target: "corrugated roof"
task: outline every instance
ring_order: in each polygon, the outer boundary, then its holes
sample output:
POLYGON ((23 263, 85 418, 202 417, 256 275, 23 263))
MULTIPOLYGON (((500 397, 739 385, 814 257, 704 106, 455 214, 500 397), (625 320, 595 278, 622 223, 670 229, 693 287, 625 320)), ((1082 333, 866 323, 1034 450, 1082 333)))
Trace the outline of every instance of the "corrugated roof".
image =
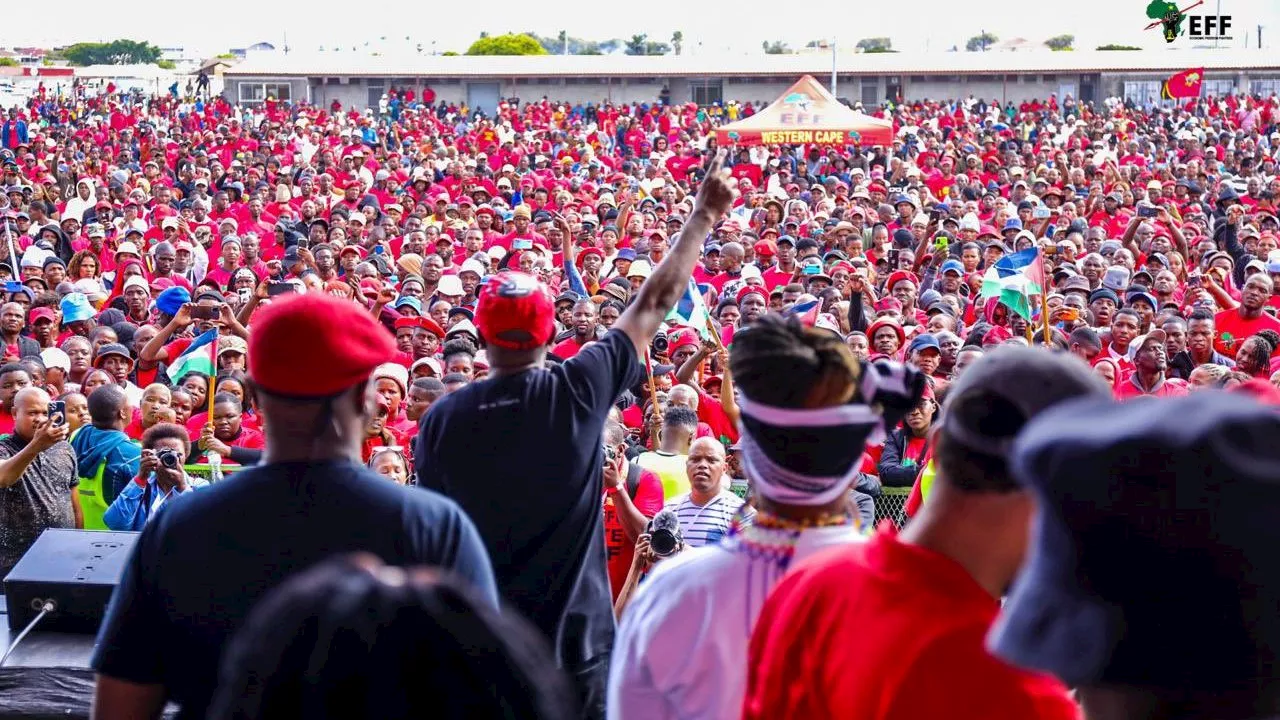
MULTIPOLYGON (((558 56, 364 56, 351 53, 307 53, 253 55, 225 73, 230 78, 249 76, 265 77, 300 76, 332 77, 351 76, 401 77, 591 77, 624 76, 632 77, 771 76, 830 75, 831 56, 821 54, 696 57, 692 56, 558 56)), ((836 58, 840 74, 993 74, 1152 71, 1171 72, 1197 67, 1212 71, 1260 69, 1280 70, 1277 54, 1255 50, 1146 50, 1142 51, 990 52, 847 54, 836 58)))

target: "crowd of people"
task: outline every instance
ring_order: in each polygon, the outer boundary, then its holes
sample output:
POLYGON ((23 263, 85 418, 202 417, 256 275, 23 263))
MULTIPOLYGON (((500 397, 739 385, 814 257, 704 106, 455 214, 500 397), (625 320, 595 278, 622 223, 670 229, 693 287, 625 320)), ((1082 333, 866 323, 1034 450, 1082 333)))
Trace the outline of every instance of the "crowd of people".
POLYGON ((376 109, 161 96, 38 94, 0 127, 0 341, 0 577, 48 527, 141 531, 98 642, 96 712, 103 718, 155 717, 169 700, 188 718, 483 716, 569 718, 980 717, 984 718, 1257 717, 1278 709, 1270 684, 1269 463, 1280 450, 1280 224, 1280 99, 1234 96, 1152 106, 1055 98, 1011 104, 978 99, 887 103, 867 111, 893 121, 892 146, 718 147, 714 128, 756 107, 504 101, 491 115, 395 92, 376 109), (911 493, 905 512, 875 525, 885 487, 911 493))

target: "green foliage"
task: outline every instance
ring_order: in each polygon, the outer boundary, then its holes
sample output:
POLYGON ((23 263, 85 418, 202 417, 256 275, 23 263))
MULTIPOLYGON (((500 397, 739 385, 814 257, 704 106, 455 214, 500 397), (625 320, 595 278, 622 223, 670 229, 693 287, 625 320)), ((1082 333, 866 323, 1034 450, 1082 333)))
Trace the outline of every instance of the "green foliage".
POLYGON ((20 65, 14 58, 4 57, 0 59, 0 67, 16 67, 20 65))
POLYGON ((533 32, 524 33, 534 39, 550 54, 556 55, 563 54, 566 41, 568 45, 568 53, 572 55, 599 55, 603 54, 600 42, 569 36, 563 30, 556 37, 546 36, 540 36, 533 32))
POLYGON ((1057 51, 1066 51, 1073 50, 1074 40, 1074 35, 1068 34, 1057 35, 1046 40, 1044 44, 1052 50, 1057 51))
POLYGON ((985 50, 998 41, 998 36, 988 32, 984 32, 980 34, 972 37, 966 42, 966 50, 971 52, 976 51, 985 50))
POLYGON ((859 40, 856 44, 856 49, 865 53, 888 52, 892 51, 892 42, 890 37, 870 37, 859 40))
POLYGON ((105 43, 77 43, 66 48, 60 53, 70 64, 82 66, 100 64, 154 64, 160 60, 161 49, 149 43, 125 39, 120 39, 105 43))
POLYGON ((678 56, 681 55, 683 43, 683 32, 678 30, 673 32, 671 39, 671 44, 674 50, 674 54, 678 56))
POLYGON ((527 34, 510 34, 488 37, 482 33, 482 37, 475 41, 465 53, 469 55, 548 55, 547 50, 538 40, 527 34))
POLYGON ((1098 51, 1137 51, 1142 49, 1142 47, 1119 44, 1108 44, 1099 46, 1095 48, 1098 51))
POLYGON ((671 46, 666 43, 658 42, 649 40, 646 34, 633 35, 625 44, 627 55, 663 55, 671 51, 671 46))
POLYGON ((222 53, 215 56, 216 59, 221 59, 234 60, 238 57, 232 53, 228 52, 226 53, 222 53))
POLYGON ((167 60, 161 59, 156 64, 160 69, 171 70, 176 70, 176 65, 172 60, 167 60))
POLYGON ((440 54, 443 56, 459 56, 459 53, 455 51, 446 51, 440 54))
POLYGON ((772 42, 766 41, 762 43, 762 47, 765 53, 773 55, 784 54, 790 54, 792 51, 790 47, 786 43, 779 41, 774 41, 772 42))

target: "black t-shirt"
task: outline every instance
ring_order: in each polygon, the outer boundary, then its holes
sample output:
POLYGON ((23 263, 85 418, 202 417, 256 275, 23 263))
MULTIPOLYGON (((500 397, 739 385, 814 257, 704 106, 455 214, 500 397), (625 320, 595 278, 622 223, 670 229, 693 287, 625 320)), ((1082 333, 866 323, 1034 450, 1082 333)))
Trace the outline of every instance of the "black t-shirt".
POLYGON ((182 718, 204 718, 216 685, 221 652, 257 600, 289 576, 331 556, 360 551, 372 553, 391 565, 433 565, 452 569, 496 604, 497 596, 490 565, 475 527, 453 501, 439 495, 400 486, 350 461, 326 463, 279 463, 246 469, 218 485, 182 496, 165 508, 144 529, 106 613, 92 665, 101 674, 136 683, 165 685, 169 699, 182 705, 182 718))
POLYGON ((422 419, 416 460, 419 484, 456 499, 474 521, 488 549, 501 595, 535 623, 552 643, 562 666, 573 667, 611 649, 614 627, 602 525, 602 430, 610 407, 623 389, 639 382, 644 373, 635 348, 626 334, 614 330, 560 365, 474 383, 440 399, 422 419))

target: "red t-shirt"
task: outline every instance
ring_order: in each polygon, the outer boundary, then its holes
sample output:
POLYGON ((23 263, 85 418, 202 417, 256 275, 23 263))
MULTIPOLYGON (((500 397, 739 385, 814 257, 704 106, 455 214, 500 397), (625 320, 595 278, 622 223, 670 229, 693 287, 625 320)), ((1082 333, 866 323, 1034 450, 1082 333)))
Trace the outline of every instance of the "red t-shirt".
POLYGON ((570 337, 552 347, 552 353, 562 359, 566 360, 575 356, 586 346, 586 343, 579 343, 575 337, 570 337))
POLYGON ((985 637, 999 609, 998 600, 989 594, 955 561, 933 551, 901 542, 887 522, 869 542, 826 551, 802 562, 775 587, 756 622, 750 649, 748 687, 744 702, 743 719, 858 717, 863 720, 918 720, 925 718, 1000 720, 1076 720, 1081 713, 1063 685, 1052 678, 1021 671, 992 656, 985 648, 985 637))
POLYGON ((1214 350, 1230 358, 1235 358, 1242 341, 1264 329, 1270 329, 1280 332, 1280 321, 1266 313, 1262 313, 1258 317, 1246 320, 1242 318, 1238 309, 1231 309, 1220 312, 1215 316, 1216 336, 1214 340, 1214 350))
POLYGON ((15 424, 15 419, 8 411, 1 407, 0 408, 0 434, 11 434, 14 432, 15 424))
POLYGON ((1150 392, 1144 392, 1138 383, 1138 376, 1136 371, 1126 379, 1119 382, 1115 389, 1115 398, 1123 400, 1146 396, 1153 397, 1176 397, 1187 395, 1189 391, 1189 387, 1186 381, 1178 378, 1167 378, 1161 382, 1150 392))
MULTIPOLYGON (((635 542, 628 540, 620 521, 612 498, 606 493, 603 500, 604 516, 604 534, 606 547, 608 572, 611 586, 612 598, 616 600, 626 579, 633 561, 635 542)), ((661 481, 657 475, 647 470, 641 470, 635 494, 632 500, 637 509, 647 517, 653 517, 662 509, 664 502, 663 490, 661 481)), ((624 478, 622 492, 627 492, 624 478)))

